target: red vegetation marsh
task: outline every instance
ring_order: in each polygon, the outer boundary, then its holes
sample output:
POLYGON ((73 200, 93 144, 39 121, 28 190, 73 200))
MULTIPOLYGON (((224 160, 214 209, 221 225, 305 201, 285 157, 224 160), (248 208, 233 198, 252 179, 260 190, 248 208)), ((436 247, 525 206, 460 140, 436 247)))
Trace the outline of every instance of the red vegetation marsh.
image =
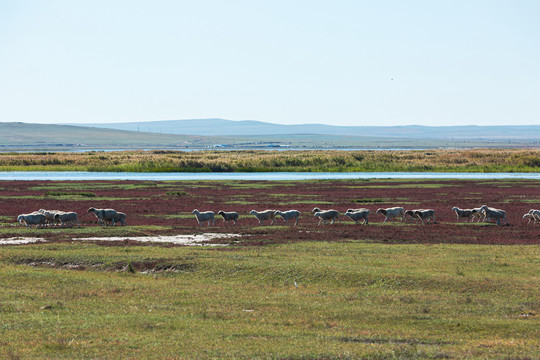
MULTIPOLYGON (((393 243, 415 243, 528 244, 540 244, 540 225, 527 224, 522 216, 532 208, 540 208, 540 181, 530 180, 358 180, 280 181, 176 181, 171 182, 127 181, 0 181, 0 213, 2 237, 21 236, 20 226, 16 224, 16 216, 43 208, 77 212, 83 229, 74 235, 69 229, 60 229, 44 236, 50 240, 64 240, 70 236, 76 237, 92 235, 91 229, 97 226, 94 215, 85 213, 89 207, 112 208, 127 213, 128 226, 139 226, 141 234, 189 234, 205 232, 237 233, 245 235, 238 244, 261 245, 301 241, 359 241, 393 243), (401 205, 406 209, 430 208, 435 210, 438 223, 432 225, 391 223, 382 225, 383 216, 375 213, 377 209, 401 205), (469 208, 485 205, 506 210, 510 226, 496 226, 492 224, 457 222, 452 207, 469 208), (356 225, 342 214, 340 223, 320 227, 310 211, 315 207, 338 210, 343 213, 349 208, 367 207, 371 210, 369 226, 356 225), (283 226, 283 220, 278 217, 275 224, 280 226, 259 225, 254 217, 247 214, 252 210, 274 209, 285 210, 296 209, 302 212, 298 226, 283 226), (216 225, 202 228, 197 225, 192 209, 215 211, 216 225), (223 225, 221 217, 216 214, 219 210, 240 212, 240 219, 235 227, 223 225), (166 227, 161 229, 143 229, 151 225, 166 227)), ((29 236, 41 236, 39 230, 29 230, 29 236)))

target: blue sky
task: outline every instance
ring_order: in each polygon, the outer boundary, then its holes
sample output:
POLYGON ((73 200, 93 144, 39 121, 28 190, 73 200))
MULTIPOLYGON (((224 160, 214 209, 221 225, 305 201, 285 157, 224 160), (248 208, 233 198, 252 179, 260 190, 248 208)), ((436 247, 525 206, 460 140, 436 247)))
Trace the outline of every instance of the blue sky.
POLYGON ((258 120, 285 124, 320 123, 339 125, 463 125, 540 124, 540 1, 456 0, 450 1, 336 0, 332 1, 278 0, 118 1, 16 0, 0 2, 0 121, 56 123, 83 123, 143 121, 217 117, 233 120, 258 120))

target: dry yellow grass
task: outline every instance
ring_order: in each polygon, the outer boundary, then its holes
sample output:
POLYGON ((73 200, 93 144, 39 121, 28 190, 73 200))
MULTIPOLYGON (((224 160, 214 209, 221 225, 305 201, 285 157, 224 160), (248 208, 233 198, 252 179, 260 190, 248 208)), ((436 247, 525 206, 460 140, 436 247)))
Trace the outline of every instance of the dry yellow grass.
POLYGON ((231 172, 284 171, 292 172, 305 171, 335 171, 356 172, 401 171, 414 172, 431 171, 454 172, 538 172, 540 168, 540 149, 505 150, 483 149, 473 150, 428 150, 406 151, 229 151, 199 151, 193 152, 171 151, 136 151, 69 153, 8 153, 0 155, 0 171, 111 171, 140 172, 231 172))

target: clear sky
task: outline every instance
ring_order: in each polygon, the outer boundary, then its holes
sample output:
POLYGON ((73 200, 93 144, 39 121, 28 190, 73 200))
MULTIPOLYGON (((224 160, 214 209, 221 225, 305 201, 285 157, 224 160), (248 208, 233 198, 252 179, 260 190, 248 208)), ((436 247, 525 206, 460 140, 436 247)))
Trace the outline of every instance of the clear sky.
POLYGON ((536 0, 243 0, 163 0, 149 1, 0 0, 0 121, 56 123, 92 123, 163 120, 216 117, 234 120, 258 120, 285 124, 320 123, 339 125, 476 125, 540 124, 540 1, 536 0))

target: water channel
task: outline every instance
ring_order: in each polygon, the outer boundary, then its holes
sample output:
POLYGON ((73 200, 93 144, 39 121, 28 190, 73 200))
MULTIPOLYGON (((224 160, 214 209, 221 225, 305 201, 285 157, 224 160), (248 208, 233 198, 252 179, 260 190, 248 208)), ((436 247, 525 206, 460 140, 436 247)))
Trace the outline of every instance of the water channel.
POLYGON ((74 180, 131 180, 154 181, 187 180, 269 180, 273 181, 296 180, 352 179, 525 179, 540 180, 540 173, 452 173, 430 172, 265 172, 243 173, 148 173, 114 172, 79 172, 73 171, 59 172, 55 171, 47 172, 0 172, 0 180, 8 181, 21 180, 25 181, 36 180, 59 180, 63 181, 74 180))

